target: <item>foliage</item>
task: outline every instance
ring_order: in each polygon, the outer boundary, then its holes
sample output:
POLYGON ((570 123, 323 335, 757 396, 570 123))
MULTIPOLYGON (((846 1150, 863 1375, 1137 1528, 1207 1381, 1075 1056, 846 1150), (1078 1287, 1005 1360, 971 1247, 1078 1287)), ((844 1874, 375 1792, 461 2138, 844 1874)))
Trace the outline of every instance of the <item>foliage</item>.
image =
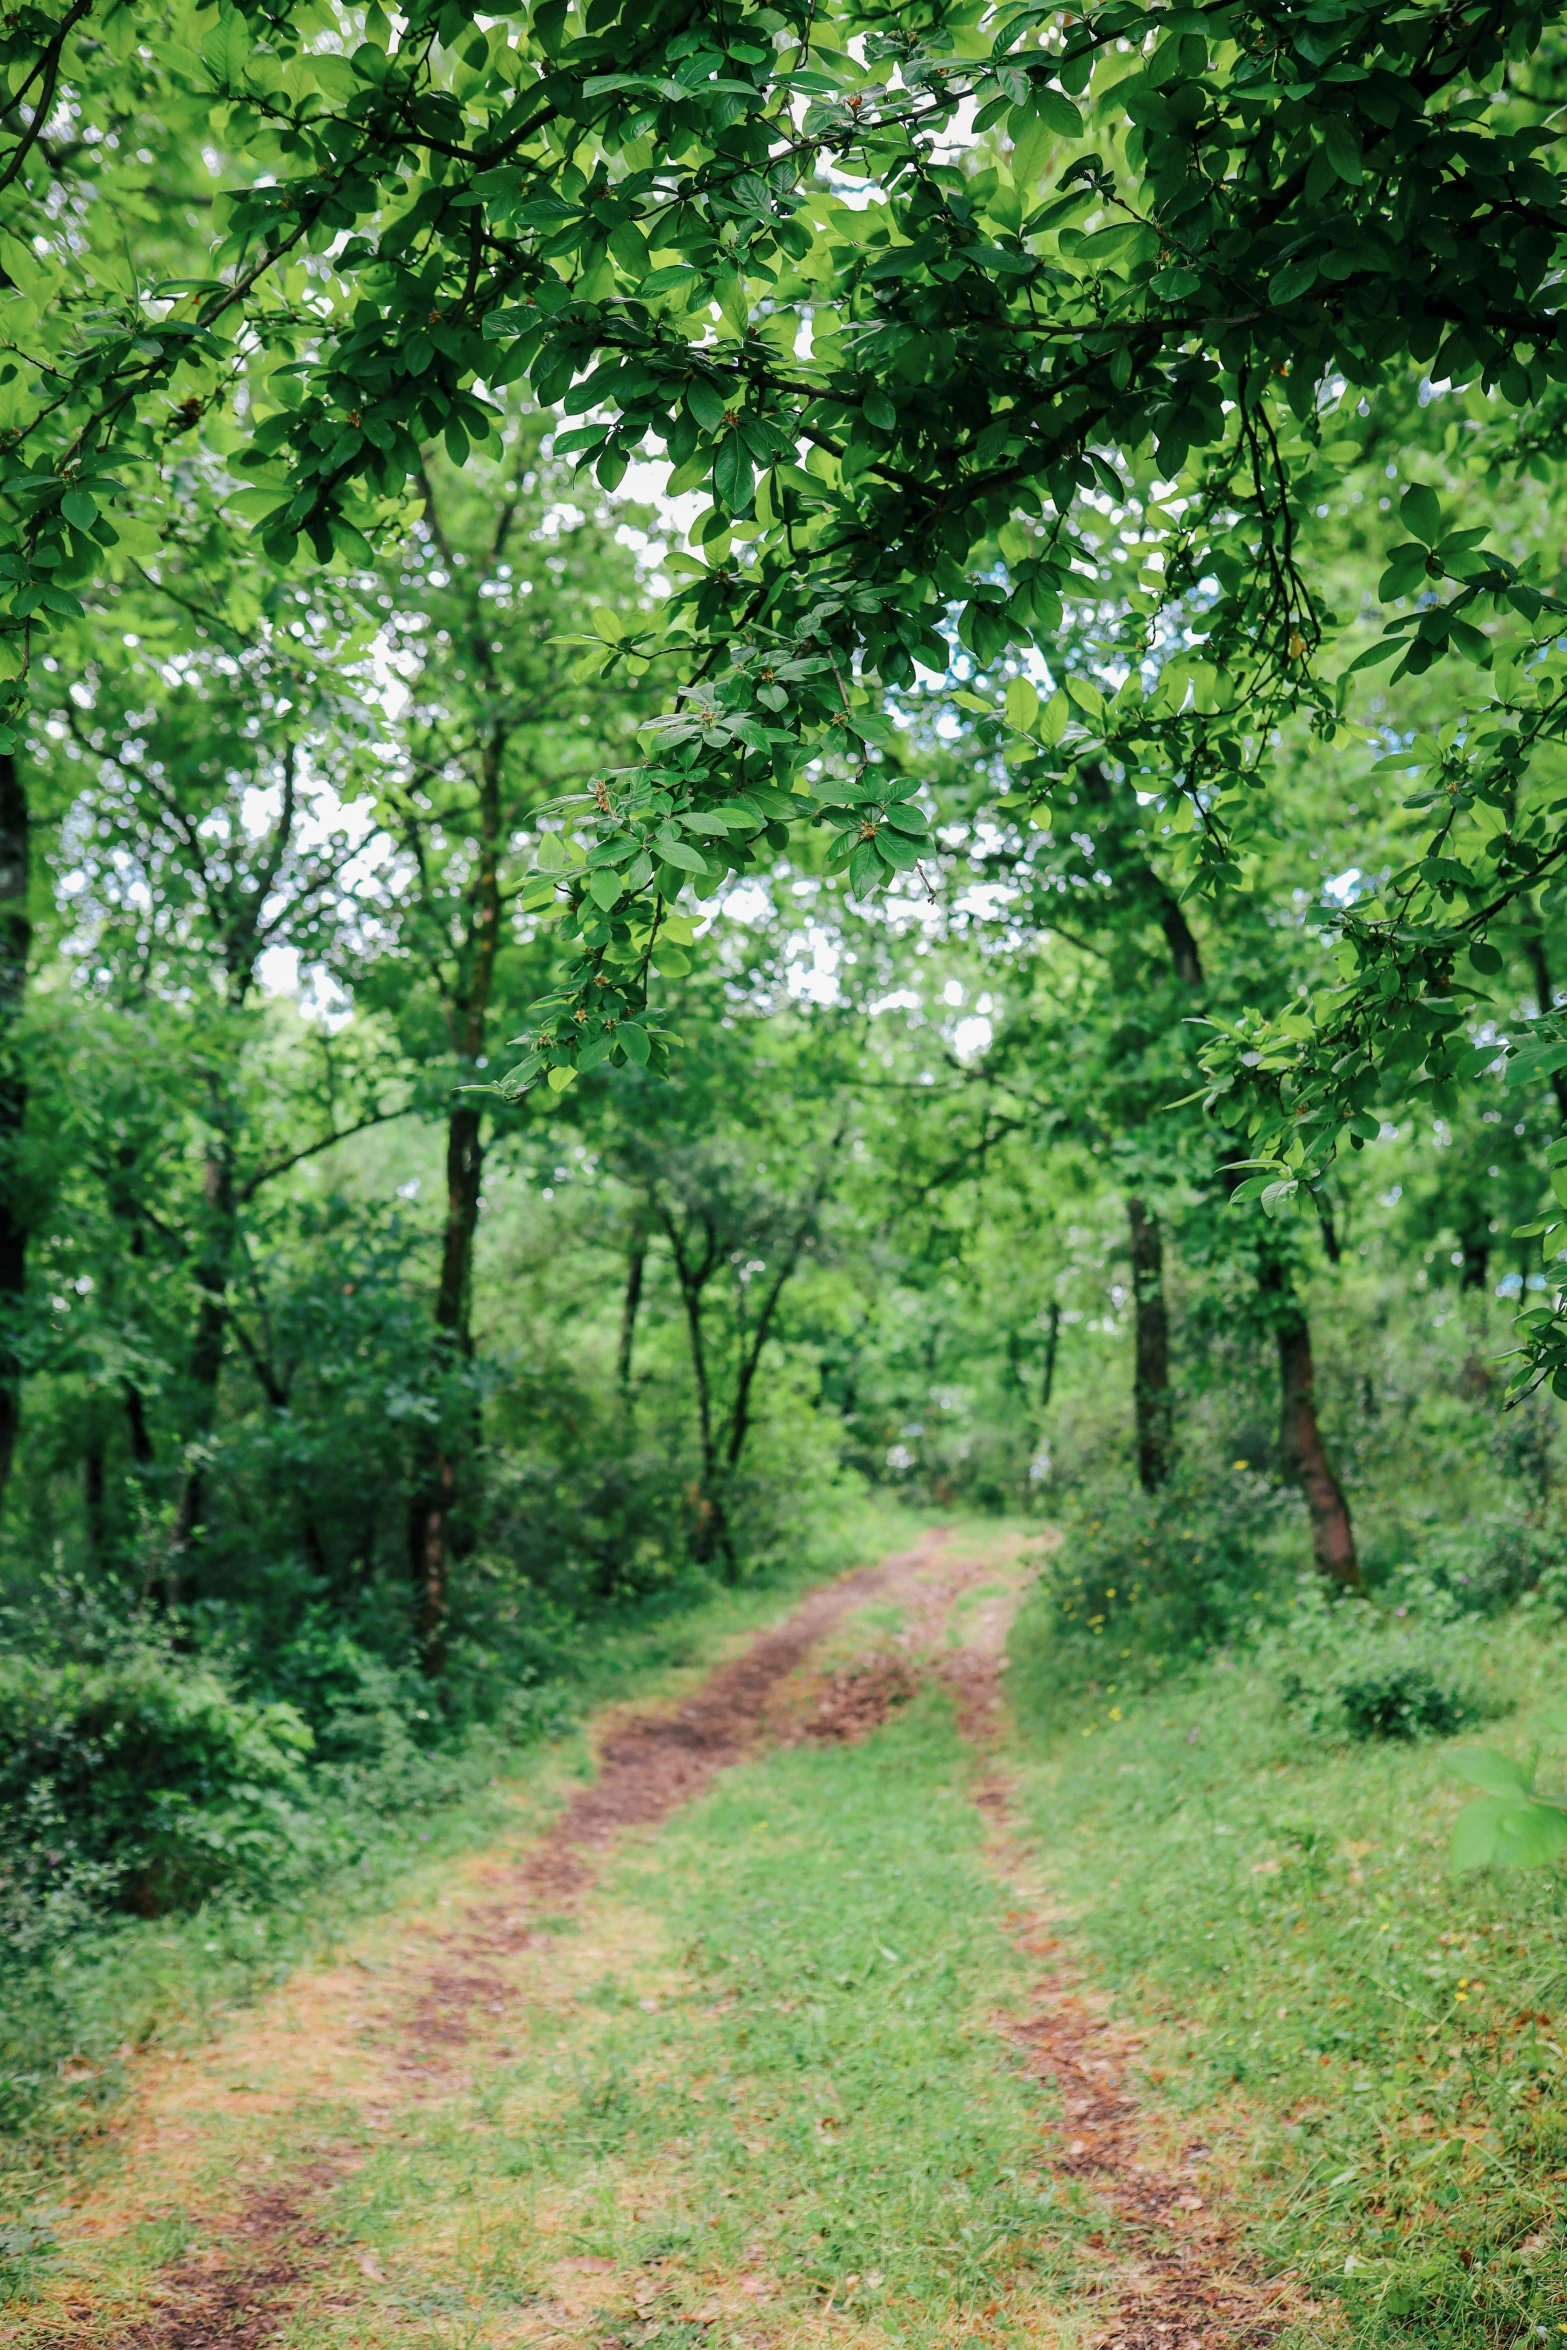
POLYGON ((219 1884, 275 1879, 295 1839, 311 1733, 287 1703, 256 1704, 235 1698, 210 1670, 179 1662, 157 1647, 133 1646, 97 1665, 31 1663, 8 1657, 0 1686, 0 1847, 26 1909, 29 1896, 52 1908, 51 1872, 64 1867, 64 1902, 87 1886, 114 1890, 122 1905, 147 1915, 197 1902, 219 1884))
POLYGON ((1354 1741, 1447 1737, 1481 1717, 1486 1708, 1473 1680, 1474 1629, 1457 1625, 1432 1584, 1390 1611, 1353 1595, 1335 1599, 1308 1581, 1295 1594, 1286 1623, 1263 1643, 1259 1659, 1313 1736, 1354 1741))
MULTIPOLYGON (((417 0, 395 23, 379 8, 165 0, 154 26, 124 6, 19 14, 5 35, 14 96, 0 190, 7 281, 6 664, 17 679, 59 659, 150 571, 190 611, 194 571, 236 572, 229 616, 281 610, 310 565, 358 582, 430 487, 425 449, 438 436, 454 466, 501 443, 508 386, 566 410, 557 448, 613 491, 652 437, 674 490, 709 496, 658 608, 590 607, 584 674, 660 676, 638 757, 597 766, 524 900, 567 944, 557 981, 533 1003, 508 1091, 606 1066, 665 1067, 671 1034, 647 982, 679 894, 764 868, 802 818, 822 821, 825 862, 861 894, 927 867, 943 847, 888 700, 958 662, 981 742, 1011 759, 997 839, 1022 862, 1028 821, 1105 794, 1155 850, 1177 892, 1226 906, 1256 841, 1287 820, 1289 766, 1309 732, 1347 786, 1361 767, 1395 776, 1405 810, 1383 880, 1339 912, 1337 972, 1215 1017, 1207 1073, 1248 1197, 1312 1197, 1342 1143, 1364 1145, 1388 1094, 1448 1108, 1499 1057, 1532 1085, 1567 1053, 1548 995, 1511 1037, 1478 1036, 1515 931, 1559 885, 1560 599, 1529 549, 1495 546, 1477 491, 1549 471, 1564 366, 1552 288, 1560 189, 1538 113, 1555 87, 1557 18, 1485 5, 1454 24, 1349 4, 1305 29, 1287 9, 1209 14, 1194 31, 1130 0, 1075 14, 937 0, 891 29, 849 4, 725 12, 550 4, 486 23, 467 0, 417 0), (1359 595, 1342 600, 1333 507, 1418 421, 1424 384, 1465 405, 1455 430, 1425 434, 1359 595), (1348 723, 1351 680, 1384 664, 1417 704, 1414 727, 1348 723), (67 148, 43 135, 56 105, 77 127, 67 148), (1392 615, 1356 655, 1368 612, 1392 615)), ((1550 1299, 1526 1307, 1520 1384, 1562 1373, 1563 1314, 1550 1299)), ((4 738, 23 741, 19 683, 4 738)))
POLYGON ((1273 1600, 1288 1558, 1285 1515, 1276 1488, 1241 1466, 1223 1475, 1184 1474, 1155 1497, 1108 1484, 1073 1495, 1063 1517, 1060 1545, 1044 1554, 1026 1638, 1063 1692, 1090 1697, 1109 1683, 1121 1687, 1175 1672, 1247 1631, 1263 1603, 1273 1600))

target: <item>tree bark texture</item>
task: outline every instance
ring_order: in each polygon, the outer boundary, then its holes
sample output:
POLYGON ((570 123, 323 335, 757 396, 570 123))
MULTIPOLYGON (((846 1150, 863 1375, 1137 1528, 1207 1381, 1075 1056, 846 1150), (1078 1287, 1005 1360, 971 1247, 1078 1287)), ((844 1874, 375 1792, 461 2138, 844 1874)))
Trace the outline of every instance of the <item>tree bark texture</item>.
MULTIPOLYGON (((465 1364, 472 1357, 471 1299, 473 1249, 479 1212, 484 1159, 481 1112, 465 1104, 453 1109, 449 1116, 446 1161, 446 1210, 434 1320, 438 1372, 465 1364)), ((438 1674, 444 1663, 450 1561, 457 1532, 459 1481, 457 1449, 450 1432, 433 1432, 419 1459, 409 1532, 416 1637, 426 1672, 438 1674)))
POLYGON ((1162 1279, 1162 1242, 1158 1221, 1138 1196, 1128 1200, 1135 1339, 1134 1400, 1137 1459, 1140 1482, 1145 1492, 1155 1492, 1167 1482, 1171 1469, 1173 1418, 1169 1378, 1168 1318, 1162 1279))

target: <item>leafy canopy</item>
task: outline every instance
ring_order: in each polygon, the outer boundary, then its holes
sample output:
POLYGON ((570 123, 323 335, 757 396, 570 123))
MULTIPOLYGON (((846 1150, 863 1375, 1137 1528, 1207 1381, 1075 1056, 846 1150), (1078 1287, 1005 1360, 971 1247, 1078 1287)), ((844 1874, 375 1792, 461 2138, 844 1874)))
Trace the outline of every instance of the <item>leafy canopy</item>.
MULTIPOLYGON (((495 441, 498 392, 523 382, 568 419, 556 442, 613 489, 639 451, 666 455, 672 489, 706 496, 662 611, 596 614, 595 667, 650 663, 666 691, 636 759, 561 811, 580 853, 541 870, 527 905, 558 920, 567 951, 557 989, 535 1007, 511 1091, 610 1061, 662 1067, 670 1041, 647 1007, 648 964, 671 901, 784 846, 791 823, 825 820, 829 858, 861 893, 923 868, 929 825, 889 748, 894 698, 925 672, 1003 673, 1024 801, 1084 763, 1166 797, 1181 888, 1223 889, 1267 810, 1278 730, 1293 718, 1335 742, 1356 667, 1466 665, 1451 725, 1407 750, 1425 846, 1346 922, 1342 986, 1281 1018, 1218 1031, 1209 1053, 1216 1102, 1247 1141, 1271 1205, 1361 1134, 1386 1075, 1440 1098, 1476 1065, 1467 1022, 1488 969, 1487 927, 1567 858, 1548 762, 1567 715, 1560 603, 1424 484, 1405 494, 1379 588, 1394 615, 1359 661, 1332 651, 1341 624, 1309 562, 1310 512, 1416 377, 1481 387, 1521 416, 1567 378, 1554 272, 1566 218, 1554 163, 1560 12, 1505 5, 1106 5, 1079 15, 1038 4, 544 0, 524 9, 414 0, 399 14, 314 0, 74 4, 7 15, 1 112, 0 657, 16 702, 41 639, 81 626, 93 577, 151 562, 215 520, 273 565, 364 564, 439 435, 453 461, 495 441), (1136 500, 1144 561, 1088 676, 1063 651, 1103 593, 1076 537, 1085 515, 1136 500)), ((1567 1324, 1545 1308, 1536 1359, 1567 1374, 1567 1324)), ((1567 1035, 1546 1006, 1531 1052, 1567 1056, 1567 1035)))

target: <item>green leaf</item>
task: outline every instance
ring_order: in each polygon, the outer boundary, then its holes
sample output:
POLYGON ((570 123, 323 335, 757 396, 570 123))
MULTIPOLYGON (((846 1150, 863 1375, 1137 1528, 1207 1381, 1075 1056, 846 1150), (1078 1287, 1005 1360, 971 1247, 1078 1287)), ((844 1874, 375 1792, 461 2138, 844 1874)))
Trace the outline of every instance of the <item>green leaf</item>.
POLYGON ((1323 146, 1333 170, 1339 179, 1349 185, 1359 186, 1363 178, 1363 167, 1359 142, 1349 122, 1334 118, 1327 121, 1322 128, 1323 146))
POLYGON ((1051 132, 1061 137, 1076 138, 1082 135, 1084 126, 1081 112, 1071 99, 1059 90, 1048 86, 1036 86, 1031 102, 1034 115, 1051 132))
POLYGON ((1530 1868, 1548 1864, 1567 1850, 1567 1811, 1539 1801, 1485 1797, 1465 1807, 1454 1824, 1450 1855, 1455 1872, 1485 1867, 1530 1868))
POLYGON ((691 415, 702 429, 711 433, 719 431, 723 426, 727 411, 724 399, 716 387, 703 378, 694 378, 686 388, 685 403, 691 415))
POLYGON ((1400 502, 1400 520, 1426 548, 1434 548, 1442 534, 1442 513, 1436 493, 1426 485, 1416 484, 1407 489, 1400 502))
POLYGON ((851 886, 858 892, 863 893, 882 884, 886 877, 887 869, 873 842, 861 841, 853 850, 849 859, 848 869, 851 886))
POLYGON ((88 530, 98 520, 99 510, 96 500, 86 489, 75 487, 66 491, 60 503, 63 517, 78 530, 88 530))
POLYGON ((732 513, 738 513, 751 503, 753 484, 753 472, 751 456, 739 431, 733 429, 720 441, 714 462, 713 477, 715 496, 732 513))
POLYGON ((576 1082, 578 1073, 576 1067, 554 1066, 547 1071, 546 1082, 551 1090, 557 1093, 563 1092, 576 1082))
POLYGON ((624 886, 619 874, 609 867, 599 867, 589 875, 587 885, 588 891, 596 904, 603 910, 608 911, 619 901, 624 892, 624 886))
POLYGON ((202 41, 202 56, 219 84, 227 86, 241 81, 252 44, 244 18, 236 10, 232 10, 208 31, 202 41))
POLYGON ((1016 675, 1008 682, 1005 698, 1005 715, 1008 724, 1020 733, 1028 733, 1034 726, 1038 718, 1040 705, 1037 690, 1028 679, 1016 675))
POLYGON ((654 846, 657 855, 665 864, 694 875, 706 874, 710 869, 705 859, 688 843, 665 833, 659 837, 654 846))
POLYGON ((1495 1796, 1511 1798, 1530 1795, 1532 1779, 1516 1761, 1493 1750, 1465 1749, 1446 1757, 1446 1767, 1452 1775, 1495 1796))
POLYGON ((627 1020, 621 1023, 616 1032, 616 1039, 625 1049, 628 1059, 638 1066, 646 1066, 649 1058, 650 1042, 646 1030, 634 1021, 627 1020))

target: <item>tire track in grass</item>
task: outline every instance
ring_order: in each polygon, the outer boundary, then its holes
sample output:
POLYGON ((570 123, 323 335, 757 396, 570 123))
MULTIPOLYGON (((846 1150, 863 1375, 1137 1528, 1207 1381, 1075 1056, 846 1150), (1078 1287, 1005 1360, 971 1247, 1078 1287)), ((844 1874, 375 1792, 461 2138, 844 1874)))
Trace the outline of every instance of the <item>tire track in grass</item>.
MULTIPOLYGON (((449 2063, 468 2044, 478 2019, 504 2016, 516 1991, 496 1963, 540 1942, 540 1918, 574 1910, 595 1883, 605 1856, 628 1832, 655 1826, 705 1791, 717 1775, 745 1758, 767 1731, 782 1687, 837 1624, 868 1601, 906 1586, 940 1550, 947 1530, 936 1528, 912 1550, 861 1568, 812 1593, 784 1619, 714 1670, 677 1706, 611 1714, 598 1742, 598 1774, 571 1796, 558 1818, 521 1858, 491 1872, 502 1896, 473 1906, 460 1927, 433 1935, 422 1982, 367 2022, 371 2038, 387 2051, 383 2082, 359 2099, 359 2122, 371 2131, 393 2127, 398 2103, 449 2086, 449 2063)), ((118 2350, 260 2350, 279 2336, 305 2294, 341 2254, 341 2242, 320 2211, 326 2195, 363 2157, 351 2142, 318 2144, 285 2183, 246 2187, 217 2228, 218 2256, 183 2258, 160 2273, 149 2306, 114 2313, 106 2336, 100 2312, 73 2296, 24 2336, 31 2350, 66 2350, 111 2339, 118 2350)), ((183 2130, 166 2133, 167 2146, 189 2138, 183 2130)))
POLYGON ((1020 1577, 1012 1589, 968 1627, 957 1650, 940 1648, 941 1615, 934 1609, 915 1634, 955 1701, 960 1729, 985 1766, 972 1797, 987 1822, 987 1859, 1024 1907, 1006 1921, 1017 1943, 1030 1954, 1056 1963, 1033 1988, 1034 2011, 1023 2021, 998 2017, 997 2027, 1041 2083, 1050 2085, 1062 2100, 1064 2145, 1053 2161, 1056 2172, 1087 2185, 1116 2221, 1117 2248, 1129 2256, 1113 2309, 1097 2338, 1104 2350, 1261 2350, 1303 2311, 1292 2279, 1262 2279, 1240 2244, 1238 2228, 1200 2189, 1210 2148, 1193 2139, 1185 2144, 1178 2169, 1150 2156, 1150 2142, 1171 2132, 1141 2105, 1128 2082, 1140 2046, 1135 2036, 1111 2021, 1064 1959, 1036 1882, 1039 1857, 1019 1824, 1013 1782, 1000 1759, 1005 1638, 1023 1586, 1020 1577))

